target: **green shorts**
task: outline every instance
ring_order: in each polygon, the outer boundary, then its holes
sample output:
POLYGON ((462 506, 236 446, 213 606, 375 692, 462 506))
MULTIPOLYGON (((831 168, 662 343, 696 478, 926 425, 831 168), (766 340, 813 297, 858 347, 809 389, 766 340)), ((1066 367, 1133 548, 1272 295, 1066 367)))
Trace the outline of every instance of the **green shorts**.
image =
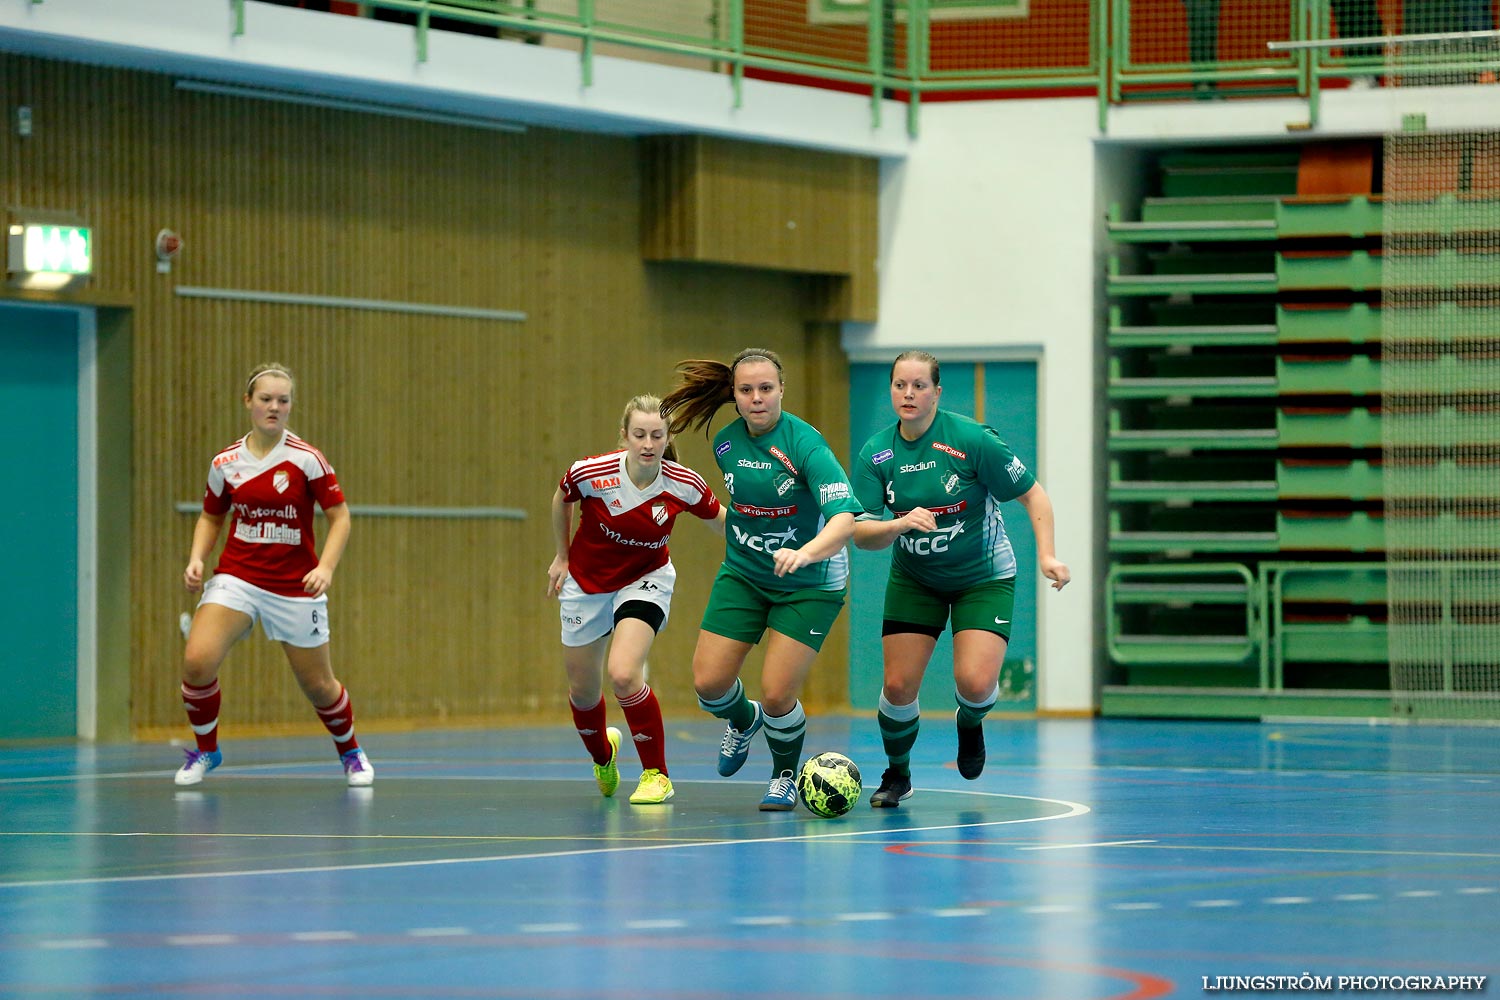
POLYGON ((722 566, 714 581, 701 625, 702 630, 732 639, 753 644, 758 643, 767 627, 814 649, 819 649, 843 607, 848 590, 828 591, 809 589, 782 591, 763 588, 722 566))
POLYGON ((933 591, 893 565, 890 571, 885 599, 883 634, 916 632, 937 637, 951 618, 953 632, 969 629, 990 631, 1009 641, 1014 601, 1015 577, 990 580, 956 592, 933 591))

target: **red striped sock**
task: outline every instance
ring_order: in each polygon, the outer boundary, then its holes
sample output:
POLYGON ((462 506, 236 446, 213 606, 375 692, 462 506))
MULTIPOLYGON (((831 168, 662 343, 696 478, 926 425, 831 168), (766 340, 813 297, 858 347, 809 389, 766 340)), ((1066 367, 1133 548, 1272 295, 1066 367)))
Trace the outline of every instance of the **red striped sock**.
POLYGON ((580 708, 572 703, 570 698, 569 704, 576 729, 594 763, 601 766, 607 764, 612 754, 606 731, 606 717, 604 700, 602 695, 597 704, 590 708, 580 708))
POLYGON ((354 730, 354 711, 347 689, 341 687, 340 695, 330 706, 316 709, 320 720, 333 738, 339 755, 360 748, 354 730))
POLYGON ((199 687, 183 682, 181 688, 183 702, 190 725, 194 733, 198 750, 206 752, 217 750, 217 732, 221 701, 221 695, 219 683, 215 680, 206 686, 199 687))
POLYGON ((644 770, 655 769, 667 774, 663 720, 658 701, 649 685, 644 685, 640 691, 619 701, 636 746, 644 770))

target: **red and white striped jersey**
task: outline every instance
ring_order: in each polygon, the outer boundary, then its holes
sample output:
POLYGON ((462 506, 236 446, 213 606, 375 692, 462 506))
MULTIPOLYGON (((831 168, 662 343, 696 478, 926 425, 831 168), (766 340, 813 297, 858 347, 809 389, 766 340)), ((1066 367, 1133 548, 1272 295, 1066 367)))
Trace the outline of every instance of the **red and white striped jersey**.
POLYGON ((585 593, 612 593, 669 563, 668 541, 676 515, 685 511, 708 521, 718 517, 720 502, 697 473, 679 463, 663 460, 656 480, 639 490, 625 471, 626 453, 622 450, 574 462, 558 485, 565 502, 580 502, 579 524, 569 547, 569 572, 585 593))
POLYGON ((210 515, 232 514, 228 539, 215 572, 232 575, 250 584, 283 596, 305 596, 302 578, 318 564, 313 531, 314 502, 326 509, 346 502, 332 467, 316 448, 286 430, 281 441, 262 458, 254 458, 246 444, 249 435, 219 452, 212 461, 202 507, 210 515))

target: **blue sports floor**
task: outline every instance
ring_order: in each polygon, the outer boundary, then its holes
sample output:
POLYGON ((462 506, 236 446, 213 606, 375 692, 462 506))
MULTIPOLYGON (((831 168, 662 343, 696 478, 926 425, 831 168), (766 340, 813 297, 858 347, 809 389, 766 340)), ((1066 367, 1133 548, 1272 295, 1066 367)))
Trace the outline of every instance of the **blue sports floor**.
MULTIPOLYGON (((1500 973, 1500 736, 1497 729, 1105 720, 989 720, 990 765, 975 783, 956 775, 951 714, 929 714, 914 759, 915 796, 893 811, 866 804, 883 764, 872 719, 811 719, 807 750, 846 750, 866 771, 865 799, 838 821, 757 811, 769 758, 760 740, 740 777, 722 780, 713 771, 720 726, 707 719, 667 723, 677 797, 665 807, 633 807, 625 801, 639 771, 627 741, 619 796, 601 800, 577 738, 567 727, 370 735, 364 741, 378 773, 373 789, 346 789, 327 738, 225 741, 226 764, 193 791, 172 784, 181 752, 165 745, 0 748, 0 997, 239 998, 820 998, 1115 1000, 1213 995, 1220 976, 1489 976, 1500 973)), ((1416 995, 1411 989, 1362 990, 1359 996, 1416 995)))

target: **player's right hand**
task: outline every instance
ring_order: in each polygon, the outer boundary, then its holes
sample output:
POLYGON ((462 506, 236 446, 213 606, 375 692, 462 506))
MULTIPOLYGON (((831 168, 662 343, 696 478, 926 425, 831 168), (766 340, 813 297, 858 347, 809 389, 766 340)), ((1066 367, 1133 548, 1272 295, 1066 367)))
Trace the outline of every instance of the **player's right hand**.
POLYGON ((921 507, 916 507, 902 518, 905 524, 903 534, 907 531, 930 532, 937 530, 937 523, 936 516, 928 509, 921 507))
POLYGON ((547 597, 558 597, 564 582, 568 574, 568 560, 564 557, 554 557, 548 569, 548 581, 547 597))

